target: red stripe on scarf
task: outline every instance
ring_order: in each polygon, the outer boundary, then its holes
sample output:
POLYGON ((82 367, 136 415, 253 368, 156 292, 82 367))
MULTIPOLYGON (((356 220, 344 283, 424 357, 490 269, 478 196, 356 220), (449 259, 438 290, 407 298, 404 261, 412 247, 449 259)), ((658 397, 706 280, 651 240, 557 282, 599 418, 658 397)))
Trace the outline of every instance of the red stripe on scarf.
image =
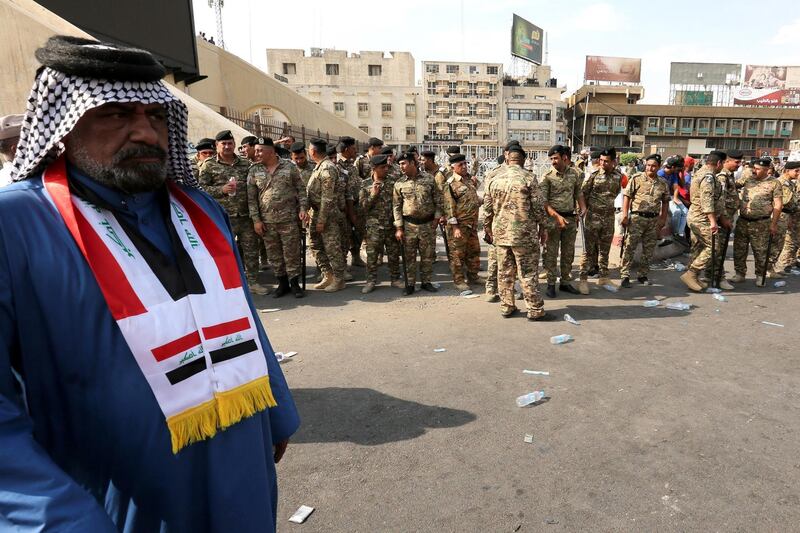
POLYGON ((208 327, 202 329, 204 337, 208 340, 232 334, 248 329, 250 325, 249 319, 246 317, 208 327))
POLYGON ((169 180, 168 185, 171 192, 181 203, 187 211, 192 222, 197 230, 202 241, 209 253, 213 258, 219 272, 224 288, 229 289, 238 288, 242 286, 240 271, 231 244, 204 210, 197 205, 194 200, 176 185, 169 180))
POLYGON ((67 180, 65 158, 62 156, 47 168, 43 177, 43 182, 55 205, 92 271, 115 321, 148 312, 128 281, 123 271, 112 254, 82 214, 73 206, 67 180))
POLYGON ((195 331, 180 338, 174 340, 161 346, 151 349, 153 355, 158 362, 183 352, 187 351, 192 348, 201 344, 201 339, 198 331, 195 331))

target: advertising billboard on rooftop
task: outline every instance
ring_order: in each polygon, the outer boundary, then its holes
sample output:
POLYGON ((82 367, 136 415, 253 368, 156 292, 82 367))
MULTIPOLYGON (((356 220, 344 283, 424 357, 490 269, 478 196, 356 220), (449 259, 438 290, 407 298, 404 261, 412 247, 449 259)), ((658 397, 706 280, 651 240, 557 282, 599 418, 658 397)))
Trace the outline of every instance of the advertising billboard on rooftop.
POLYGON ((617 82, 639 83, 641 76, 641 59, 637 58, 607 57, 609 56, 586 56, 585 71, 584 79, 587 80, 617 82))
POLYGON ((708 63, 676 62, 670 63, 670 84, 685 85, 738 85, 740 80, 742 68, 742 64, 708 63))
POLYGON ((734 93, 734 104, 739 105, 774 107, 800 107, 800 66, 778 66, 746 65, 743 83, 734 93))
POLYGON ((544 31, 537 26, 513 13, 511 37, 511 53, 515 56, 532 62, 538 65, 542 64, 543 37, 544 31))

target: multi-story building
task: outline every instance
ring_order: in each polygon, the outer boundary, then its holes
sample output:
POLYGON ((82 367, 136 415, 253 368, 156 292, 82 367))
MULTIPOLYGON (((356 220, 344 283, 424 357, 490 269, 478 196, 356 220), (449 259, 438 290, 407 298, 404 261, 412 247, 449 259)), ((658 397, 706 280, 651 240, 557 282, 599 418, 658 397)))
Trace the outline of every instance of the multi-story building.
POLYGON ((425 130, 423 146, 438 149, 454 144, 462 146, 462 153, 483 159, 493 158, 498 155, 502 138, 502 63, 480 63, 423 61, 423 101, 425 120, 425 130))
POLYGON ((369 135, 383 139, 387 144, 401 146, 420 142, 423 134, 423 121, 421 88, 415 85, 415 60, 409 52, 390 52, 388 56, 381 52, 370 51, 354 53, 338 50, 312 48, 309 56, 304 50, 288 49, 267 49, 268 70, 278 79, 285 82, 299 93, 360 129, 369 135))
POLYGON ((726 150, 739 149, 747 156, 766 155, 777 156, 788 155, 790 139, 800 137, 800 109, 785 107, 764 107, 638 104, 644 92, 641 86, 585 85, 568 97, 566 117, 570 132, 569 136, 576 148, 610 146, 639 148, 635 151, 685 154, 700 156, 714 149, 726 150))

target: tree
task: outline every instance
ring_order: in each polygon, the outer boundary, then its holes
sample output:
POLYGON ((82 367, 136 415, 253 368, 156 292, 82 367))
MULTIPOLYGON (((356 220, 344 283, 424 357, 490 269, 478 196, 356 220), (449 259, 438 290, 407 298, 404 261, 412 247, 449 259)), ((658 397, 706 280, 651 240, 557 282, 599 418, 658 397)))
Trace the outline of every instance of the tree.
POLYGON ((619 158, 621 166, 626 166, 630 163, 635 163, 637 159, 642 158, 644 154, 630 153, 622 153, 619 158))

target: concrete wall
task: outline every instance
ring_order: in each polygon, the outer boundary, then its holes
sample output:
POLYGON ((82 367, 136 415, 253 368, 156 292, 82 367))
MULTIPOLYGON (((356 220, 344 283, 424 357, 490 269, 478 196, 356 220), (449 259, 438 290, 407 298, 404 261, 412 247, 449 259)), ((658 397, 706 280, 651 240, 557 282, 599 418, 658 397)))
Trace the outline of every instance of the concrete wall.
POLYGON ((349 53, 343 50, 312 49, 312 55, 306 55, 305 50, 293 49, 267 49, 268 73, 285 76, 290 85, 359 86, 381 87, 386 86, 414 86, 415 64, 413 55, 408 52, 390 52, 387 58, 382 51, 364 51, 356 53, 349 53), (330 75, 325 72, 328 64, 338 66, 339 75, 330 75), (381 65, 380 75, 369 75, 369 65, 381 65), (294 64, 296 69, 294 74, 284 72, 283 64, 294 64))

